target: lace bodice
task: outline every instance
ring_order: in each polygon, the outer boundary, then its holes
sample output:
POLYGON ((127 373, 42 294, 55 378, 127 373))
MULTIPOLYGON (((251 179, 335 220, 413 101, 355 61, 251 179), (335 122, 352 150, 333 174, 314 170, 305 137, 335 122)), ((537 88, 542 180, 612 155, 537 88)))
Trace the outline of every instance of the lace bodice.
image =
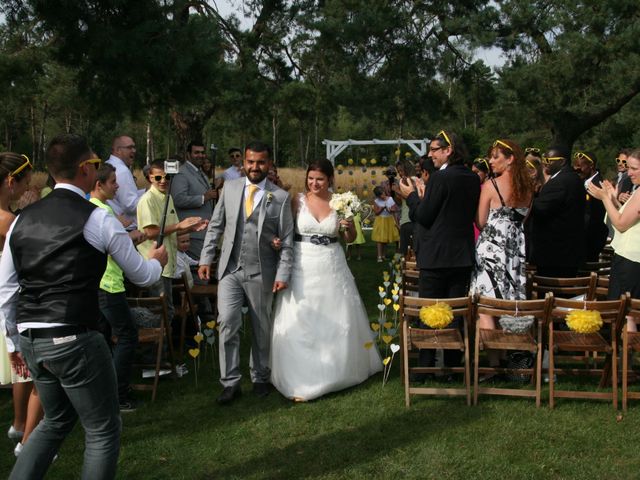
POLYGON ((334 209, 328 216, 320 221, 316 220, 308 209, 306 203, 306 199, 304 194, 300 194, 298 198, 299 200, 299 206, 296 221, 296 233, 303 235, 325 235, 331 237, 336 237, 338 233, 338 218, 334 209))

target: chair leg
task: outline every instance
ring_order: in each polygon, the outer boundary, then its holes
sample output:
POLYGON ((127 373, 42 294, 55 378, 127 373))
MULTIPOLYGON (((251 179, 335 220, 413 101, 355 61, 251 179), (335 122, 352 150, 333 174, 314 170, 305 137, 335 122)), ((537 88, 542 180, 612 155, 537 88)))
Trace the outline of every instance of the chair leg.
POLYGON ((535 376, 535 382, 536 396, 535 394, 536 402, 536 406, 538 409, 541 405, 541 388, 542 366, 542 358, 543 354, 542 343, 540 340, 537 347, 536 363, 535 376))
POLYGON ((409 355, 408 342, 407 343, 408 335, 408 331, 407 322, 403 320, 402 328, 403 326, 402 344, 403 360, 404 370, 403 374, 405 390, 405 404, 407 408, 410 407, 409 380, 409 374, 410 376, 408 359, 409 355))
POLYGON ((475 344, 474 353, 474 405, 477 405, 478 401, 479 375, 479 361, 480 343, 480 339, 479 328, 476 328, 475 344))
POLYGON ((617 340, 615 332, 612 332, 613 337, 612 344, 612 373, 611 378, 612 398, 613 406, 614 410, 617 410, 618 398, 618 368, 617 361, 618 363, 617 354, 618 356, 617 347, 617 340))
POLYGON ((155 400, 158 387, 160 370, 164 340, 165 335, 164 328, 161 328, 162 331, 159 337, 157 344, 155 371, 153 386, 152 391, 152 396, 151 401, 154 402, 155 400))
POLYGON ((471 406, 471 383, 470 360, 470 356, 469 351, 468 338, 465 338, 465 353, 464 351, 465 359, 465 382, 466 392, 467 406, 471 406))
POLYGON ((629 366, 628 357, 628 338, 626 326, 623 327, 622 338, 623 342, 622 349, 622 407, 623 411, 627 412, 628 390, 628 370, 629 366))
POLYGON ((551 327, 549 334, 549 346, 548 344, 549 351, 549 366, 548 370, 549 382, 549 405, 552 410, 555 405, 555 400, 554 396, 555 392, 554 369, 554 347, 553 334, 553 330, 551 327))

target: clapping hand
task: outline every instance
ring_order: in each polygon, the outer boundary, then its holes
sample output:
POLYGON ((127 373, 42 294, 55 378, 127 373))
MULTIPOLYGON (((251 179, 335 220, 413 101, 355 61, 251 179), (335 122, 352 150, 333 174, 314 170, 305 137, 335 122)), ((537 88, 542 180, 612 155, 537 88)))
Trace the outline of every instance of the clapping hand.
POLYGON ((416 191, 416 188, 413 182, 409 179, 405 177, 399 182, 399 188, 401 196, 406 199, 412 192, 416 191))
POLYGON ((607 197, 612 198, 615 194, 615 189, 609 181, 606 180, 602 182, 602 186, 600 188, 592 182, 589 182, 587 189, 588 193, 595 198, 603 201, 607 197))
POLYGON ((178 230, 185 232, 198 232, 204 230, 208 225, 209 221, 200 217, 188 217, 181 221, 178 225, 178 230))

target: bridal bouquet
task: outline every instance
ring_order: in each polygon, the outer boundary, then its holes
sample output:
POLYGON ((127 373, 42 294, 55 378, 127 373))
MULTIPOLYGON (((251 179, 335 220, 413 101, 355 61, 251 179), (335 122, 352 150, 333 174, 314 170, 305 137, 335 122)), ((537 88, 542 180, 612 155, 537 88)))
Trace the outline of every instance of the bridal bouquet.
POLYGON ((329 203, 329 206, 336 211, 340 219, 350 219, 362 211, 362 203, 356 194, 350 191, 342 193, 334 193, 329 203))

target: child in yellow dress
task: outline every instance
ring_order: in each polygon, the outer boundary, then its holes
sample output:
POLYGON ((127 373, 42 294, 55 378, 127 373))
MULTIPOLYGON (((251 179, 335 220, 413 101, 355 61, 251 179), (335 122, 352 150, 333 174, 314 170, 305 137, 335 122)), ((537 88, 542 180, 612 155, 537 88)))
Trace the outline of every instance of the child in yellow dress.
POLYGON ((399 241, 399 231, 393 213, 397 211, 398 207, 392 197, 386 195, 382 187, 378 186, 373 189, 375 197, 373 205, 373 210, 376 216, 373 227, 372 236, 372 240, 377 243, 377 263, 384 262, 386 246, 387 243, 395 243, 399 241))

